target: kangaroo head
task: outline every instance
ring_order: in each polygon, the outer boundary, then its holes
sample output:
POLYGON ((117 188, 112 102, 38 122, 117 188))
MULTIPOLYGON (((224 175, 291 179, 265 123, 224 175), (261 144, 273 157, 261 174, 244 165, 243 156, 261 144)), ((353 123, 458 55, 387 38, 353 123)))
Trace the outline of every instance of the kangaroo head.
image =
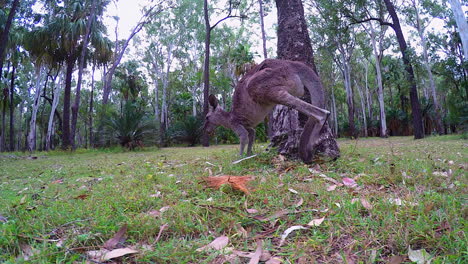
POLYGON ((213 135, 216 128, 221 125, 225 125, 228 120, 226 120, 227 118, 227 112, 223 110, 221 106, 219 106, 217 98, 212 94, 209 97, 209 110, 206 116, 204 127, 204 131, 209 135, 213 135))

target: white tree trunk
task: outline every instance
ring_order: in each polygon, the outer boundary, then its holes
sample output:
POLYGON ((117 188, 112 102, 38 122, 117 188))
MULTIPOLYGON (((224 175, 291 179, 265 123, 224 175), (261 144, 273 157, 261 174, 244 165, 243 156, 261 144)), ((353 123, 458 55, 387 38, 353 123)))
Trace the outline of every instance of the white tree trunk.
POLYGON ((47 134, 46 135, 46 143, 45 150, 47 151, 51 149, 51 142, 52 136, 54 129, 54 115, 59 102, 61 83, 61 82, 63 78, 60 78, 63 76, 59 76, 59 81, 58 79, 57 84, 54 84, 53 92, 54 94, 51 111, 49 117, 47 134))
POLYGON ((167 46, 167 67, 165 77, 163 83, 162 99, 161 116, 161 124, 162 126, 165 131, 168 127, 168 115, 167 110, 168 112, 167 103, 167 90, 169 83, 169 75, 172 62, 172 45, 167 46))
POLYGON ((387 137, 387 129, 385 109, 384 100, 383 86, 381 68, 379 55, 379 51, 377 47, 376 38, 376 33, 371 23, 370 25, 370 29, 369 36, 370 34, 373 50, 373 55, 374 55, 376 71, 377 75, 378 93, 378 97, 380 113, 380 119, 381 127, 380 136, 383 137, 387 137))
POLYGON ((460 0, 449 0, 454 17, 459 30, 459 33, 463 47, 464 53, 464 57, 465 61, 468 60, 468 24, 462 8, 460 0))
POLYGON ((364 126, 363 130, 365 138, 366 137, 368 137, 367 124, 366 109, 365 102, 365 98, 363 94, 363 92, 359 84, 358 85, 356 81, 356 87, 357 85, 359 95, 360 97, 361 107, 363 119, 364 126))
POLYGON ((35 150, 36 148, 36 125, 37 113, 39 106, 40 96, 42 88, 41 83, 42 72, 42 68, 39 64, 39 66, 36 66, 36 76, 35 91, 34 102, 32 107, 32 111, 30 123, 30 130, 28 136, 28 150, 31 152, 35 150))
POLYGON ((196 105, 197 102, 196 97, 197 86, 195 84, 192 88, 192 116, 195 117, 197 116, 197 112, 196 105))
POLYGON ((266 39, 266 36, 264 22, 263 5, 262 0, 258 0, 259 6, 259 11, 261 26, 262 42, 264 59, 267 59, 266 39))
POLYGON ((337 111, 336 102, 334 92, 334 87, 332 87, 332 107, 333 111, 334 127, 334 131, 335 137, 338 137, 338 128, 337 111))

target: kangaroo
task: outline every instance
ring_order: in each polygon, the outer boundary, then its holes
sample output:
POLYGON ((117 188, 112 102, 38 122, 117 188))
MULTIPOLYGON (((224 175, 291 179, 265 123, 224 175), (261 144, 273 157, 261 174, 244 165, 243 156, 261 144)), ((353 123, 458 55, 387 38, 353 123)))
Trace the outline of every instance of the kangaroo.
POLYGON ((274 59, 267 59, 248 72, 239 82, 234 92, 231 111, 227 112, 219 106, 217 99, 212 93, 209 97, 209 111, 206 116, 204 127, 205 133, 212 135, 217 126, 223 126, 234 131, 240 138, 240 153, 241 157, 247 144, 247 155, 252 155, 252 147, 255 140, 255 127, 262 122, 275 105, 281 104, 292 108, 310 117, 305 126, 299 142, 299 155, 306 164, 311 162, 318 142, 319 134, 328 119, 330 112, 299 99, 305 92, 304 88, 308 89, 313 102, 324 102, 323 93, 319 92, 322 88, 320 80, 315 72, 308 66, 302 62, 274 59))

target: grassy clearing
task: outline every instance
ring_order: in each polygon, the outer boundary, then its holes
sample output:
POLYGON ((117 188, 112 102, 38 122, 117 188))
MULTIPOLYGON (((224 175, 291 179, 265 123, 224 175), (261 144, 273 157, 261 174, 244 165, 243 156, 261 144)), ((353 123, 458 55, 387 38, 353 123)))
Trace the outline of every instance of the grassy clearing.
MULTIPOLYGON (((467 263, 467 243, 466 230, 467 218, 466 195, 468 160, 467 142, 453 136, 444 136, 415 141, 408 137, 384 139, 362 139, 354 141, 340 141, 342 156, 337 162, 322 164, 312 173, 306 164, 284 160, 273 153, 262 152, 259 156, 235 165, 230 164, 236 159, 237 146, 153 149, 136 152, 81 150, 74 154, 58 152, 37 153, 37 159, 28 159, 20 154, 0 156, 0 215, 9 220, 0 224, 0 263, 87 263, 86 251, 100 248, 125 223, 129 224, 126 239, 122 246, 134 246, 140 253, 118 259, 125 263, 225 263, 232 249, 254 252, 258 241, 263 241, 263 249, 287 263, 386 263, 394 256, 400 256, 409 263, 407 256, 409 245, 413 249, 424 249, 434 257, 432 263, 467 263), (238 192, 206 189, 200 180, 211 172, 215 175, 252 175, 256 178, 249 185, 255 190, 248 196, 238 192), (287 228, 297 225, 305 225, 314 219, 323 217, 325 221, 319 226, 292 232, 280 248, 280 237, 287 228), (222 250, 195 251, 222 235, 229 237, 228 249, 222 250), (355 179, 359 187, 338 186, 332 191, 327 191, 334 184, 320 173, 341 183, 344 176, 355 179), (249 214, 246 209, 258 209, 258 213, 249 214), (163 224, 168 227, 161 231, 163 224)), ((249 258, 236 258, 233 263, 247 263, 249 258)), ((257 153, 264 149, 258 144, 257 153)))

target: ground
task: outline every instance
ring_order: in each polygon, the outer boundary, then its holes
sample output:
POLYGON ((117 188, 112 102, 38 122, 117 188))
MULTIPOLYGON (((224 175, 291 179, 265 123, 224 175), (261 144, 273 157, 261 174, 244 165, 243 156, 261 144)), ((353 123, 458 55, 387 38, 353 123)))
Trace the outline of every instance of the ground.
POLYGON ((263 253, 262 260, 268 263, 395 263, 410 263, 417 258, 431 258, 433 263, 467 263, 467 196, 468 142, 457 136, 443 136, 414 141, 411 137, 394 137, 386 139, 339 140, 342 156, 338 161, 306 166, 298 161, 289 161, 257 144, 255 150, 259 156, 234 164, 238 146, 150 149, 128 152, 120 149, 104 150, 80 150, 75 153, 58 152, 36 153, 31 156, 22 153, 0 154, 0 263, 100 263, 108 259, 108 263, 245 263, 257 263, 258 252, 263 253), (248 185, 251 194, 246 194, 224 184, 220 190, 207 188, 204 179, 211 175, 254 176, 248 185), (120 249, 104 257, 105 247, 120 249))

